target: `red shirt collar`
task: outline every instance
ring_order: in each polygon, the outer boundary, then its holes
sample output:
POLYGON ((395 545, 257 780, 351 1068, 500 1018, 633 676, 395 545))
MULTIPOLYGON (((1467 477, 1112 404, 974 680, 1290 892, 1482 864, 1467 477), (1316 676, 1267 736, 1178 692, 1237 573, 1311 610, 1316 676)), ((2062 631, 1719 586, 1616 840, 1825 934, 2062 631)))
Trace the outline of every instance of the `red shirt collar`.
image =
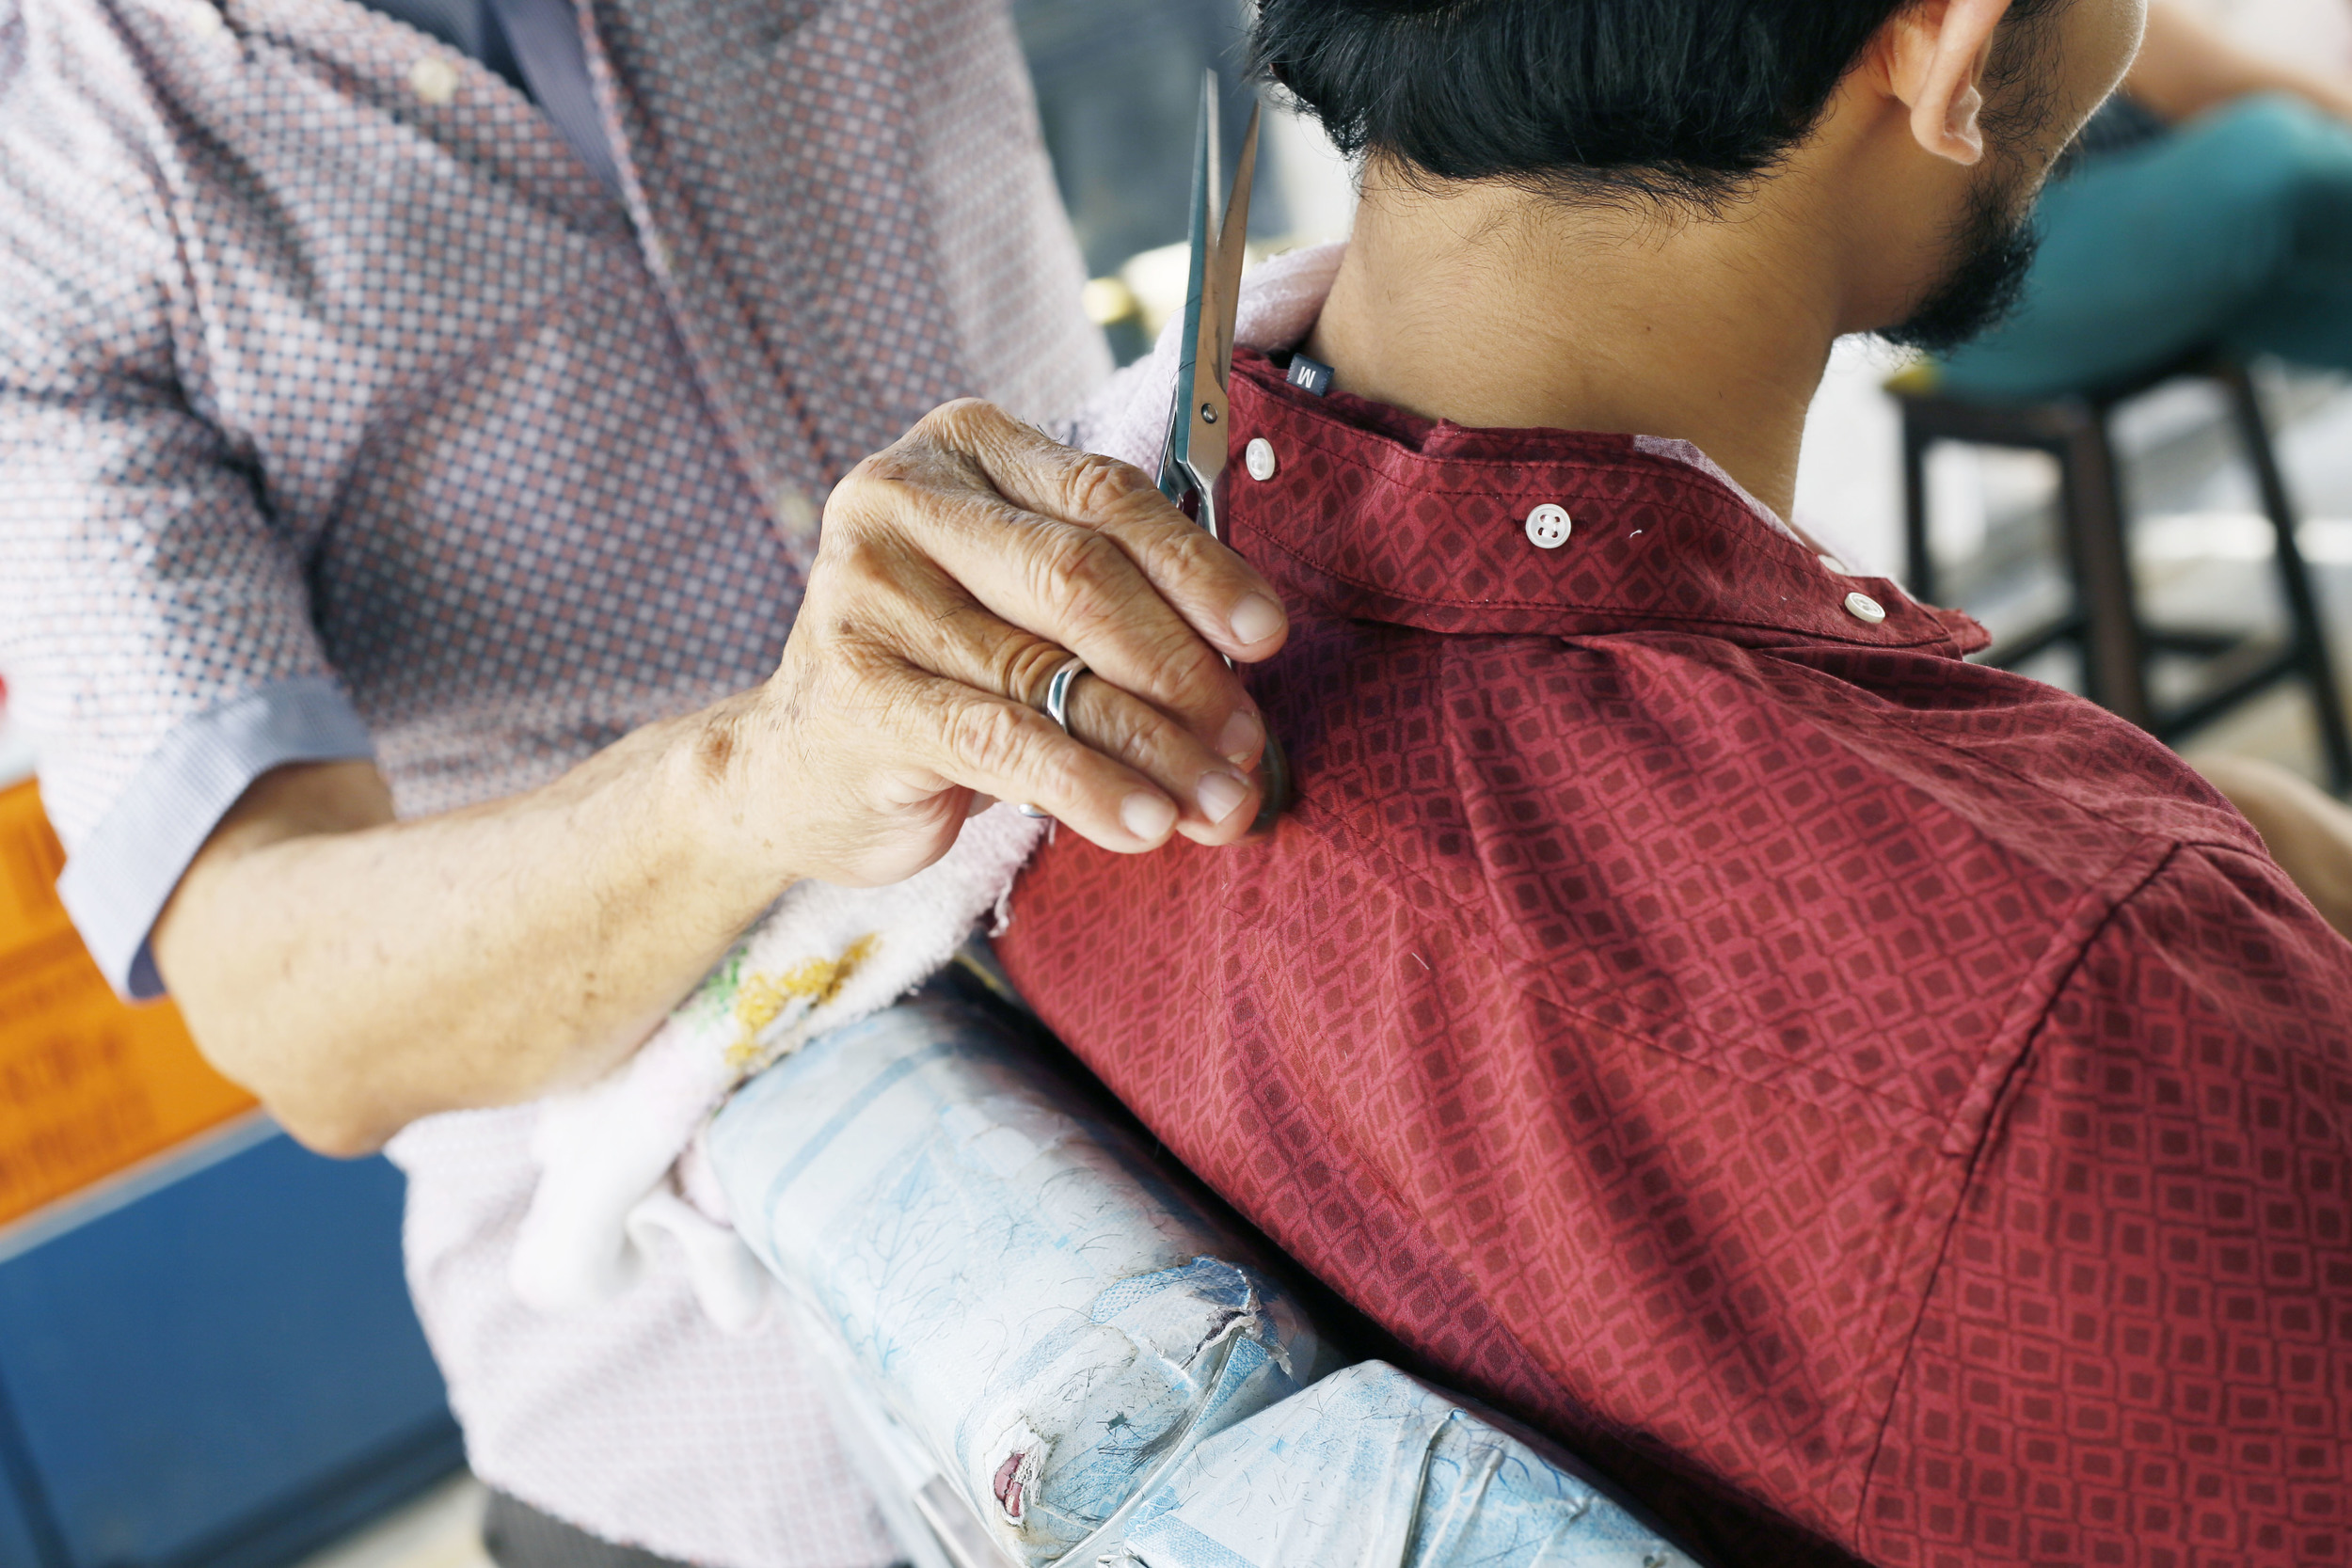
POLYGON ((1678 629, 1754 647, 1830 644, 1963 655, 1990 641, 1967 615, 1916 605, 1890 579, 1844 576, 1768 521, 1730 486, 1690 463, 1644 451, 1631 436, 1541 430, 1480 430, 1420 418, 1336 391, 1320 397, 1293 386, 1260 354, 1237 352, 1232 388, 1234 462, 1228 469, 1222 511, 1234 544, 1279 582, 1332 614, 1454 633, 1583 635, 1678 629), (1531 539, 1529 514, 1548 503, 1568 514, 1568 538, 1549 549, 1531 539), (1245 457, 1251 439, 1265 440, 1274 458, 1271 477, 1259 481, 1245 457))

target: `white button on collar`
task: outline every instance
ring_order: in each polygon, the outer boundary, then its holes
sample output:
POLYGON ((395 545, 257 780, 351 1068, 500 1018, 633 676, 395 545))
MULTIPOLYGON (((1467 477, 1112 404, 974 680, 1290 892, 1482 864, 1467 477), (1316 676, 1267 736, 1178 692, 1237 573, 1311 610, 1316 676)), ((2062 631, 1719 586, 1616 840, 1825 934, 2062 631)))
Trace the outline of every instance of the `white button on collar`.
POLYGON ((415 97, 424 104, 437 106, 446 104, 455 97, 460 82, 459 71, 450 61, 437 55, 426 55, 414 62, 407 74, 408 85, 415 97))
POLYGON ((1835 575, 1850 577, 1854 575, 1842 561, 1831 554, 1820 554, 1817 558, 1825 570, 1835 575))
POLYGON ((1249 440, 1245 451, 1245 467, 1253 480, 1263 482, 1271 480, 1278 470, 1277 456, 1270 443, 1262 436, 1249 440))
POLYGON ((1541 548, 1550 549, 1559 547, 1570 537, 1572 523, 1569 514, 1555 503, 1542 503, 1534 508, 1526 518, 1525 532, 1530 541, 1541 548))
POLYGON ((1876 600, 1859 592, 1848 594, 1844 601, 1845 607, 1850 613, 1866 624, 1877 625, 1886 621, 1887 612, 1876 600))

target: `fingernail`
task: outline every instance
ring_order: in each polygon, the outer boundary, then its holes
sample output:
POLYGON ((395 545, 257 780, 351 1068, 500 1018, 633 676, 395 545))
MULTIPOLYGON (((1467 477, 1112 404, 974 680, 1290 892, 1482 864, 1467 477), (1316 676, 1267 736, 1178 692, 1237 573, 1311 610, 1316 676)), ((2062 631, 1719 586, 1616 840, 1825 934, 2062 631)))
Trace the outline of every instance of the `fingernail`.
POLYGON ((1127 796, 1120 808, 1120 816, 1122 826, 1136 838, 1148 841, 1157 839, 1169 831, 1175 821, 1176 810, 1168 800, 1155 794, 1137 792, 1127 796))
POLYGON ((1248 709, 1234 711, 1223 726, 1217 743, 1218 753, 1238 766, 1246 766, 1257 753, 1263 742, 1264 731, 1261 721, 1248 709))
POLYGON ((1254 644, 1273 636, 1281 630, 1287 621, 1281 606, 1266 596, 1253 594, 1241 601, 1233 610, 1228 622, 1232 634, 1239 643, 1254 644))
POLYGON ((1204 816, 1212 822, 1222 822, 1243 802, 1248 792, 1247 784, 1235 775, 1216 771, 1203 774, 1196 788, 1196 799, 1204 816))

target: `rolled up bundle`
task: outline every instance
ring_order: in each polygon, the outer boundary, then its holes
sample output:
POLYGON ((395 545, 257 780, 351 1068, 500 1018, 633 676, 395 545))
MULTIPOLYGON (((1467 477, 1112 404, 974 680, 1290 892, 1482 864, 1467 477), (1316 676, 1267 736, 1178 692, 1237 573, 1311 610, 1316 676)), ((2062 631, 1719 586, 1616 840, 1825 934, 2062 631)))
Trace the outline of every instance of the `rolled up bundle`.
POLYGON ((1130 1134, 1103 1118, 992 1016, 964 1003, 926 997, 891 1008, 809 1044, 744 1086, 710 1128, 707 1146, 739 1232, 840 1347, 866 1389, 928 1452, 1014 1564, 1086 1561, 1116 1544, 1124 1513, 1200 1440, 1297 1391, 1318 1370, 1316 1334, 1246 1243, 1158 1173, 1130 1134))
POLYGON ((1339 1360, 1248 1242, 1207 1210, 993 1015, 963 1003, 927 995, 818 1038, 745 1085, 709 1129, 707 1149, 739 1233, 787 1289, 820 1354, 848 1373, 861 1419, 877 1404, 891 1418, 867 1457, 902 1485, 946 1555, 907 1535, 917 1560, 1042 1568, 1307 1568, 1378 1561, 1417 1568, 1690 1568, 1692 1561, 1547 1441, 1377 1361, 1335 1370, 1339 1360), (907 1442, 927 1461, 905 1465, 907 1442))
POLYGON ((1300 1565, 1380 1563, 1413 1568, 1690 1568, 1691 1561, 1551 1446, 1385 1364, 1372 1360, 1340 1370, 1286 1401, 1197 1444, 1130 1516, 1120 1547, 1100 1559, 1103 1568, 1296 1568, 1300 1565))

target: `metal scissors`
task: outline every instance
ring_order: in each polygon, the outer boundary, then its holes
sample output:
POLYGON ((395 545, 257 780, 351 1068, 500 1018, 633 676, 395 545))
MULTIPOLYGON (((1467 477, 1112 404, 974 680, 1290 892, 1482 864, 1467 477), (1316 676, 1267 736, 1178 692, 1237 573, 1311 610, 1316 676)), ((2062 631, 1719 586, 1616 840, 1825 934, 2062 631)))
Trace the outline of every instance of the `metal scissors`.
POLYGON ((1253 107, 1230 194, 1220 205, 1216 187, 1220 172, 1217 78, 1213 71, 1204 74, 1200 120, 1196 143, 1189 223, 1189 266, 1175 391, 1158 480, 1160 491, 1180 507, 1192 499, 1194 515, 1214 537, 1222 538, 1216 513, 1215 488, 1229 457, 1229 387, 1238 299, 1260 129, 1260 110, 1253 107))
MULTIPOLYGON (((1213 71, 1204 73, 1201 112, 1196 142, 1189 225, 1189 264, 1175 389, 1157 482, 1160 492, 1200 523, 1214 538, 1222 541, 1215 491, 1230 454, 1230 385, 1238 302, 1261 124, 1261 108, 1253 105, 1230 192, 1220 204, 1216 188, 1220 173, 1218 78, 1213 71)), ((1263 796, 1254 831, 1266 832, 1291 797, 1291 775, 1279 741, 1269 734, 1263 762, 1263 796)))

